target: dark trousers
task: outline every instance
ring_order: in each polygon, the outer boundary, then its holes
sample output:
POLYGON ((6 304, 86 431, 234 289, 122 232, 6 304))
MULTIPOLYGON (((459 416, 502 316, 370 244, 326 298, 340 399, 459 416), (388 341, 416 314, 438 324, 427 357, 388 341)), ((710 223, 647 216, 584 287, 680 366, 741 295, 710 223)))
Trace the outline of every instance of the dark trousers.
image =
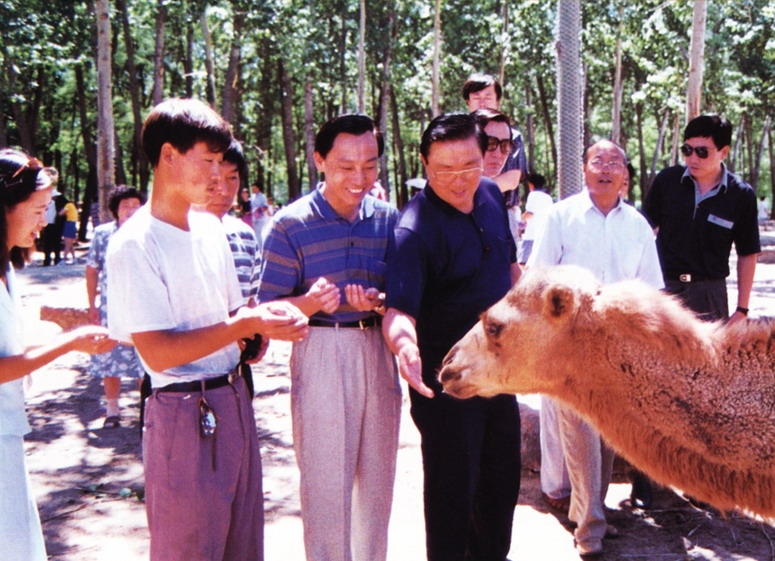
POLYGON ((707 321, 721 320, 726 322, 729 318, 729 310, 726 283, 725 279, 717 279, 687 283, 675 280, 666 280, 665 291, 678 297, 686 307, 697 313, 700 319, 707 321))
POLYGON ((504 561, 510 548, 514 510, 518 499, 520 484, 520 418, 515 396, 502 395, 489 399, 477 397, 465 400, 453 398, 437 390, 434 399, 424 398, 411 389, 412 417, 421 434, 424 475, 424 502, 427 555, 428 561, 504 561))
POLYGON ((44 265, 50 265, 52 260, 52 253, 53 255, 54 264, 60 263, 61 258, 60 254, 61 248, 61 234, 62 230, 58 224, 49 224, 42 230, 44 261, 44 265))

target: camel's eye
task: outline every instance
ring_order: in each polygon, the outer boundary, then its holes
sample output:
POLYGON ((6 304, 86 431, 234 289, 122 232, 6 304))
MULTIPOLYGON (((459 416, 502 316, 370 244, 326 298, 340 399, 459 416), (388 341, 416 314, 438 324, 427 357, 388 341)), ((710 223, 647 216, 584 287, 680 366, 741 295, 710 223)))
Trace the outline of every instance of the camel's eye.
POLYGON ((503 323, 488 319, 486 320, 484 325, 486 334, 488 338, 494 342, 500 335, 504 327, 503 323))

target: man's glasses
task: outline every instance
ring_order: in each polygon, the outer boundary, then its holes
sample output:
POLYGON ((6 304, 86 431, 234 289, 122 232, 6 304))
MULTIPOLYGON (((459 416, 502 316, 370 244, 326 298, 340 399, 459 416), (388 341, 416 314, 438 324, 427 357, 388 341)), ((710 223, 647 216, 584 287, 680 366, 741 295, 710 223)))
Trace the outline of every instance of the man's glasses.
POLYGON ((457 176, 464 180, 473 180, 478 178, 483 170, 483 166, 479 166, 457 171, 438 171, 434 172, 437 182, 441 184, 446 184, 452 182, 457 176))
POLYGON ((514 145, 513 141, 509 139, 500 139, 491 136, 487 136, 488 145, 487 146, 487 151, 494 151, 500 147, 501 154, 510 154, 513 149, 514 145))
POLYGON ((685 157, 689 157, 694 152, 699 158, 704 159, 708 157, 709 153, 707 147, 703 146, 694 147, 687 144, 685 144, 680 147, 681 152, 685 157))
POLYGON ((589 167, 596 171, 602 171, 607 169, 614 173, 619 172, 623 170, 625 166, 622 162, 616 161, 605 162, 598 159, 596 159, 589 162, 589 167))

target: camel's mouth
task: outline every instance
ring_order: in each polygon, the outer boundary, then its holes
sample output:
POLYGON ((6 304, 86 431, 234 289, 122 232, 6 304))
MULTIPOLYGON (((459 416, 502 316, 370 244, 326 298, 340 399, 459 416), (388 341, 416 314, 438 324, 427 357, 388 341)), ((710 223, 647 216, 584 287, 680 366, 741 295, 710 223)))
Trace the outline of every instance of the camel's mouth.
POLYGON ((450 365, 446 365, 438 372, 438 379, 442 384, 444 392, 455 397, 463 399, 470 398, 477 394, 477 388, 473 385, 467 382, 465 377, 461 371, 457 370, 450 365))

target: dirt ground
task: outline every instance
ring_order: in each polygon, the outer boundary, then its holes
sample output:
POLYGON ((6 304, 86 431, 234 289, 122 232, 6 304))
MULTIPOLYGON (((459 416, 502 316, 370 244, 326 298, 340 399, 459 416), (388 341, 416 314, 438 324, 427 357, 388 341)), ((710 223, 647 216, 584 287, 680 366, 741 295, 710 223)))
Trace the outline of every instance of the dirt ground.
MULTIPOLYGON (((143 501, 143 477, 138 419, 138 391, 133 381, 123 381, 121 428, 103 429, 102 388, 99 380, 88 375, 88 357, 72 353, 34 374, 28 392, 28 413, 34 431, 26 438, 28 466, 37 498, 50 559, 66 561, 137 560, 148 559, 148 536, 143 501)), ((618 473, 607 497, 609 522, 620 530, 619 538, 606 540, 604 560, 672 561, 687 560, 730 561, 746 560, 775 561, 775 527, 735 513, 723 514, 695 508, 672 490, 658 490, 651 510, 632 509, 628 499, 630 487, 622 473, 618 473)), ((255 371, 257 395, 254 404, 262 445, 266 515, 266 558, 270 561, 304 560, 298 491, 298 474, 292 447, 289 401, 288 345, 273 342, 267 356, 255 371)), ((418 433, 410 420, 405 392, 396 483, 390 531, 388 560, 409 561, 425 559, 421 485, 422 475, 418 433)), ((551 511, 541 499, 535 458, 529 459, 522 475, 522 490, 514 521, 512 548, 509 557, 514 561, 560 561, 577 559, 567 518, 551 511)), ((38 319, 40 305, 86 307, 83 264, 42 268, 38 260, 21 273, 28 343, 42 342, 60 329, 38 319)), ((775 315, 775 256, 771 249, 775 238, 764 232, 763 242, 769 245, 758 270, 750 316, 775 315)), ((536 407, 535 395, 521 398, 527 408, 536 407)))

